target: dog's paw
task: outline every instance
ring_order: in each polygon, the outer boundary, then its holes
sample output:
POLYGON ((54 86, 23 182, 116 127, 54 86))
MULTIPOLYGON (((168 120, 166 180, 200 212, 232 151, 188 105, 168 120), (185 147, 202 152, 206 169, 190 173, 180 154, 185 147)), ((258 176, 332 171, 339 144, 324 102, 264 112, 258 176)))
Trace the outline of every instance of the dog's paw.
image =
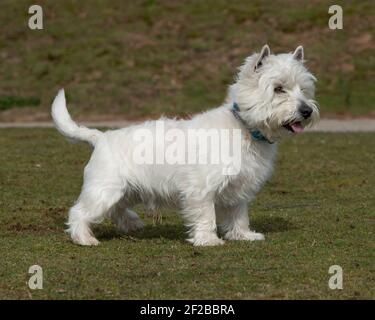
POLYGON ((135 212, 129 209, 127 209, 126 214, 124 214, 121 218, 117 220, 117 226, 120 232, 124 233, 128 233, 136 231, 143 228, 144 227, 144 223, 143 222, 135 212))
POLYGON ((135 218, 137 219, 132 219, 128 220, 127 225, 127 231, 125 232, 131 232, 139 230, 143 228, 144 227, 144 223, 143 222, 140 218, 135 218))
POLYGON ((140 219, 127 219, 126 222, 122 223, 117 226, 119 231, 126 234, 129 233, 142 229, 144 226, 144 224, 142 220, 140 219))
POLYGON ((258 233, 251 231, 247 231, 231 230, 225 234, 224 238, 228 240, 240 240, 249 241, 264 240, 265 238, 263 234, 262 233, 258 233))
POLYGON ((221 239, 214 233, 205 232, 203 233, 198 233, 191 238, 187 240, 187 241, 191 243, 195 246, 213 246, 222 245, 226 242, 225 241, 221 239))
POLYGON ((80 245, 85 246, 98 246, 100 243, 95 237, 91 236, 81 236, 79 237, 72 237, 73 242, 80 245))
POLYGON ((87 224, 80 222, 72 222, 74 223, 69 223, 69 228, 65 231, 70 234, 73 243, 84 246, 96 246, 100 244, 100 243, 95 237, 90 229, 87 224))

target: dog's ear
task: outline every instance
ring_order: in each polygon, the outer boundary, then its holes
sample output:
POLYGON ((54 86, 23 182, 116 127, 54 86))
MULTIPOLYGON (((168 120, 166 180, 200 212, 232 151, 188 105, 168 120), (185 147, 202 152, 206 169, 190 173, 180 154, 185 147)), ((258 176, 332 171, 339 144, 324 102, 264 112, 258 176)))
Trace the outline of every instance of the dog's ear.
POLYGON ((266 45, 268 44, 264 45, 260 53, 255 65, 254 69, 255 71, 259 69, 262 65, 263 64, 263 60, 270 55, 270 49, 268 45, 266 45))
POLYGON ((298 61, 299 61, 303 62, 304 58, 304 51, 303 46, 298 46, 294 52, 293 54, 293 58, 297 60, 298 61))

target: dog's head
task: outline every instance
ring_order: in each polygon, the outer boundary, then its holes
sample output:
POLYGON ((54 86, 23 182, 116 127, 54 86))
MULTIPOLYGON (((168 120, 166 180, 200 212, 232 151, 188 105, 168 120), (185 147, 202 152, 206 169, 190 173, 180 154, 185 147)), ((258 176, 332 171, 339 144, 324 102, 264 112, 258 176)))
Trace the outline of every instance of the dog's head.
POLYGON ((266 137, 272 141, 284 136, 302 132, 305 127, 313 125, 319 118, 318 106, 314 99, 316 78, 304 67, 304 51, 301 45, 292 53, 273 55, 266 44, 260 53, 249 56, 241 67, 235 84, 230 87, 229 96, 229 101, 237 103, 240 115, 249 127, 260 130, 266 137))

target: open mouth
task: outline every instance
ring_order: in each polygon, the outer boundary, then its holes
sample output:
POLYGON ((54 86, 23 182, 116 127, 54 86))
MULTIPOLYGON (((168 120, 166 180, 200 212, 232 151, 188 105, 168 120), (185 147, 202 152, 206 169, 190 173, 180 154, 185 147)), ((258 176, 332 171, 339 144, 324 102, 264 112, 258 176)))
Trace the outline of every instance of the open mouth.
POLYGON ((292 132, 293 133, 299 133, 303 131, 304 129, 301 122, 299 121, 295 121, 297 122, 293 122, 286 124, 283 125, 284 128, 292 132))

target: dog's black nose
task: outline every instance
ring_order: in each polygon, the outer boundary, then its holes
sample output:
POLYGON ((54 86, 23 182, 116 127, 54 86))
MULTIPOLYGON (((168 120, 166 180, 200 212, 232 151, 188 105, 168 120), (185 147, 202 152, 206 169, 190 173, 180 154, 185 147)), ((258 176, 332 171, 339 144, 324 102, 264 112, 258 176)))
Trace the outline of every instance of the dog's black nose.
POLYGON ((312 113, 313 109, 305 103, 304 102, 302 103, 301 104, 298 109, 300 114, 306 119, 310 117, 312 113))

